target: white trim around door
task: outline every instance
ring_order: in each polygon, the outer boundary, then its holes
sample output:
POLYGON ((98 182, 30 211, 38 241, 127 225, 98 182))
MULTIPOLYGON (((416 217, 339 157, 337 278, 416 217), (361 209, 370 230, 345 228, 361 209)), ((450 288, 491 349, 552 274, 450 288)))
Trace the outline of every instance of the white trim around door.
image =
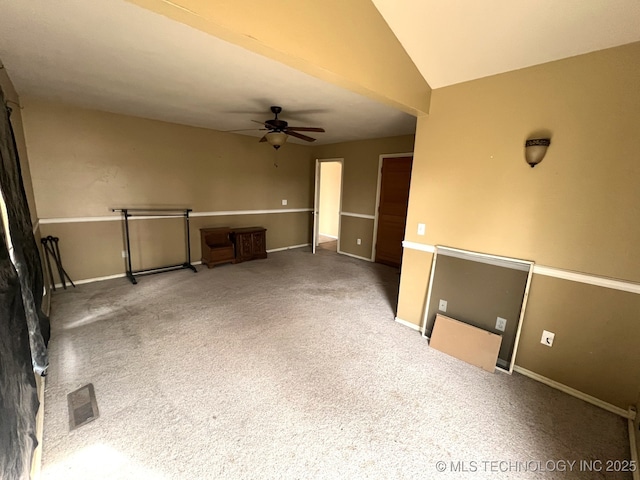
POLYGON ((337 162, 341 164, 340 175, 340 181, 338 213, 338 228, 337 249, 337 253, 343 253, 340 249, 341 225, 342 206, 344 178, 344 158, 328 158, 326 159, 316 159, 315 172, 315 186, 314 197, 313 220, 312 243, 312 253, 315 254, 318 243, 319 227, 319 210, 320 196, 321 174, 321 163, 337 162))

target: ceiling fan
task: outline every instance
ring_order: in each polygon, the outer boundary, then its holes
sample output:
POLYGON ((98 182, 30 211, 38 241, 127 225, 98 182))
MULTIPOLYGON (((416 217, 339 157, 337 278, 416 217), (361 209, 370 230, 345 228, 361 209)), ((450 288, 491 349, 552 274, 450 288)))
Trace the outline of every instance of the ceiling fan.
POLYGON ((251 120, 260 124, 267 128, 259 130, 270 130, 260 140, 260 142, 267 142, 277 150, 286 142, 288 136, 292 136, 308 142, 314 142, 316 139, 300 133, 301 131, 310 132, 325 132, 324 128, 316 127, 299 127, 289 126, 287 121, 282 120, 277 117, 282 111, 281 106, 271 106, 270 110, 275 115, 274 119, 263 121, 251 120))

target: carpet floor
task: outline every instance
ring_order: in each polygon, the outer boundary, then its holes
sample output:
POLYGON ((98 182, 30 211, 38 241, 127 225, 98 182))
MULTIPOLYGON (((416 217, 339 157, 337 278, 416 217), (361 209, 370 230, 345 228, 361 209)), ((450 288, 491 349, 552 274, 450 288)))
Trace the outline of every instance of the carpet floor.
POLYGON ((394 322, 398 285, 398 270, 323 251, 314 256, 306 248, 274 253, 267 259, 191 272, 187 270, 142 277, 134 287, 124 278, 83 285, 53 294, 49 376, 46 383, 43 480, 106 479, 436 479, 630 479, 632 474, 606 471, 606 461, 630 458, 626 420, 518 374, 489 373, 429 348, 419 333, 394 322), (66 395, 89 382, 94 385, 100 417, 70 432, 66 395))

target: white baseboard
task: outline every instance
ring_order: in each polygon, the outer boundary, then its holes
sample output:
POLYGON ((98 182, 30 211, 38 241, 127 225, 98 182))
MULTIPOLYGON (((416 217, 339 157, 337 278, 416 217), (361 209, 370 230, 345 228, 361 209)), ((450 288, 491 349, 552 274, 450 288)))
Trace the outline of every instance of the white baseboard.
POLYGON ((290 249, 294 249, 306 247, 312 245, 309 243, 304 243, 306 244, 302 244, 284 247, 272 249, 267 250, 267 253, 290 250, 290 249))
MULTIPOLYGON (((97 277, 75 281, 74 282, 75 285, 79 285, 107 280, 118 278, 126 277, 126 273, 119 273, 121 274, 109 275, 110 276, 97 277)), ((191 262, 191 265, 199 265, 203 263, 200 260, 195 262, 191 262)), ((62 288, 62 283, 55 283, 56 288, 62 288)))
POLYGON ((374 261, 370 258, 364 257, 339 250, 338 249, 337 253, 343 255, 362 260, 369 262, 373 262, 374 261))
MULTIPOLYGON (((630 435, 634 434, 634 440, 637 440, 637 432, 635 427, 634 420, 636 417, 636 410, 631 408, 626 410, 589 395, 553 380, 519 366, 515 364, 513 371, 519 373, 532 379, 599 407, 625 418, 629 419, 629 423, 630 435)), ((419 326, 411 322, 396 317, 395 321, 414 330, 419 331, 421 330, 419 326)), ((632 444, 632 449, 637 457, 638 451, 636 447, 632 444)), ((640 478, 636 479, 634 476, 634 480, 640 480, 640 478)))
POLYGON ((611 404, 565 385, 519 366, 515 364, 514 371, 528 377, 568 394, 611 412, 619 415, 625 418, 634 420, 635 416, 635 412, 630 410, 626 410, 611 404))
POLYGON ((420 331, 420 326, 417 325, 413 323, 402 319, 398 317, 395 317, 395 321, 400 324, 410 328, 417 331, 420 331))
MULTIPOLYGON (((107 276, 90 278, 74 281, 74 285, 78 285, 90 283, 119 278, 126 277, 126 273, 121 273, 119 274, 111 275, 107 276)), ((308 242, 306 244, 302 244, 267 250, 267 254, 268 253, 306 247, 311 246, 308 242)), ((203 263, 200 261, 195 261, 190 263, 193 265, 199 265, 203 263)), ((56 288, 62 288, 62 283, 55 283, 56 288)), ((49 301, 47 305, 51 304, 50 303, 50 298, 49 301)))
POLYGON ((330 238, 338 240, 338 236, 327 234, 320 232, 319 231, 319 235, 330 238))
MULTIPOLYGON (((118 274, 100 277, 85 279, 74 281, 74 285, 78 285, 90 283, 107 280, 124 277, 126 276, 126 273, 118 274)), ((55 286, 57 288, 63 288, 61 283, 56 283, 55 286)), ((71 284, 67 282, 68 286, 71 284)))

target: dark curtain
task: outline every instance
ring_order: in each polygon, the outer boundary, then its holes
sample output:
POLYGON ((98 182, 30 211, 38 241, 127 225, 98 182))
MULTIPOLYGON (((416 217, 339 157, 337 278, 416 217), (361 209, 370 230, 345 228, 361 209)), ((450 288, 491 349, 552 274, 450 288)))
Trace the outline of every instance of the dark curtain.
POLYGON ((37 443, 35 432, 38 403, 34 372, 44 375, 49 364, 46 347, 49 337, 49 320, 42 312, 43 277, 39 253, 32 229, 29 210, 19 162, 15 139, 9 117, 10 111, 6 106, 4 93, 0 87, 0 187, 7 209, 9 231, 5 232, 4 225, 0 221, 0 478, 10 480, 29 480, 32 455, 37 443), (8 248, 7 237, 9 232, 13 247, 13 263, 8 248))
POLYGON ((0 478, 10 480, 29 480, 32 453, 37 445, 35 431, 37 410, 39 406, 30 352, 29 335, 21 293, 20 282, 16 271, 10 259, 8 250, 4 241, 4 228, 0 221, 0 231, 3 235, 0 239, 0 478))
POLYGON ((48 366, 47 345, 50 331, 49 320, 41 310, 44 281, 39 251, 33 233, 28 205, 13 131, 9 117, 10 111, 5 105, 4 91, 0 90, 0 186, 7 208, 10 235, 13 245, 13 255, 20 282, 24 307, 29 333, 29 338, 34 371, 43 376, 48 366))

